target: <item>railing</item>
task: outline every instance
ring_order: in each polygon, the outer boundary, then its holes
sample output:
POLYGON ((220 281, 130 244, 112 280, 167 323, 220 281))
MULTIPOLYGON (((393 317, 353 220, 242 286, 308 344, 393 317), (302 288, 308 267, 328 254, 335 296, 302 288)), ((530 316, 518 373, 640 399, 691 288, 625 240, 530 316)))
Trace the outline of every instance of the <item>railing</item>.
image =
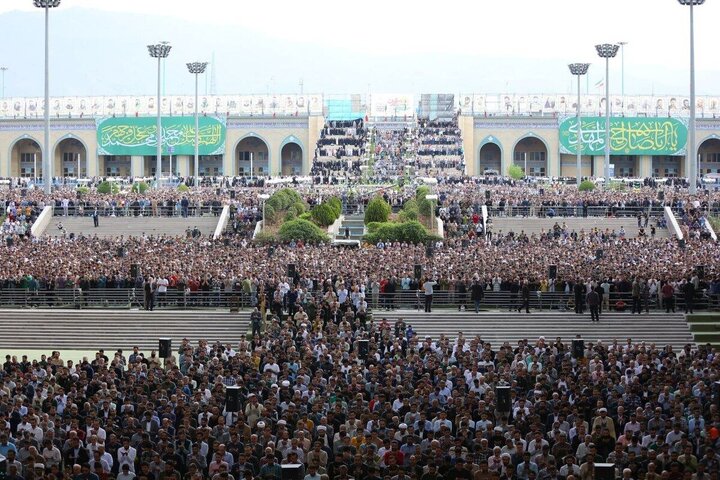
POLYGON ((143 216, 174 217, 187 217, 207 215, 214 215, 219 216, 223 210, 223 205, 199 204, 190 204, 185 208, 179 203, 171 205, 158 205, 154 206, 146 205, 119 205, 106 207, 101 205, 72 205, 65 209, 62 205, 54 207, 54 216, 91 216, 96 207, 100 216, 136 217, 143 216))
MULTIPOLYGON (((123 309, 142 309, 145 305, 145 295, 142 287, 132 288, 94 288, 83 290, 76 288, 49 290, 22 288, 0 289, 0 308, 55 308, 100 309, 106 308, 123 309)), ((185 292, 170 287, 165 295, 153 294, 154 309, 214 309, 247 308, 257 305, 255 296, 238 291, 226 290, 195 291, 185 292)), ((410 290, 401 290, 391 295, 382 293, 378 295, 368 294, 366 299, 371 310, 380 315, 383 310, 402 309, 424 309, 424 294, 410 290)), ((531 310, 573 311, 574 306, 574 293, 533 291, 530 295, 529 306, 531 310)), ((521 308, 523 301, 520 294, 513 294, 507 291, 485 291, 479 308, 504 311, 521 308)), ((464 294, 448 291, 436 291, 433 296, 433 307, 473 310, 474 306, 469 293, 464 294)), ((697 293, 693 307, 698 310, 720 310, 720 295, 702 291, 697 293)), ((609 297, 609 311, 630 311, 632 307, 631 293, 612 292, 609 297)), ((664 311, 664 307, 657 296, 647 298, 649 310, 655 312, 664 311)), ((685 304, 683 295, 675 295, 675 311, 682 312, 685 304)), ((314 292, 319 301, 322 292, 314 292)), ((645 311, 645 298, 640 304, 645 311)))
POLYGON ((569 206, 517 205, 513 206, 507 205, 501 207, 496 204, 488 208, 488 214, 492 217, 504 216, 547 217, 607 217, 611 216, 616 217, 635 217, 639 214, 647 214, 651 217, 662 217, 664 213, 663 207, 657 206, 652 207, 634 206, 619 207, 607 206, 590 206, 586 208, 581 206, 567 205, 569 206))

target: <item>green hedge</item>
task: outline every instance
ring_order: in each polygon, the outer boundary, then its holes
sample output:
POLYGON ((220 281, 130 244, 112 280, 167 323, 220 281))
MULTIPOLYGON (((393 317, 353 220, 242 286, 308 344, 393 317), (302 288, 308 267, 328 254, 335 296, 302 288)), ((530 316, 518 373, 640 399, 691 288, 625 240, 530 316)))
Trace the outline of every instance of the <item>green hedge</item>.
POLYGON ((97 192, 101 194, 118 193, 120 190, 119 185, 113 182, 104 181, 99 184, 97 188, 97 192))
POLYGON ((137 182, 133 184, 131 188, 131 192, 135 193, 139 193, 141 194, 146 192, 150 187, 146 182, 137 182))
POLYGON ((329 241, 327 235, 316 225, 309 221, 300 219, 296 219, 283 223, 278 232, 278 236, 281 241, 288 242, 292 240, 296 241, 301 240, 307 243, 317 243, 329 241))
POLYGON ((391 207, 384 199, 382 196, 376 196, 370 201, 366 210, 364 220, 365 224, 368 224, 372 222, 387 222, 391 212, 391 207))
POLYGON ((413 244, 424 243, 430 240, 436 239, 436 236, 430 235, 423 225, 416 221, 409 221, 402 223, 397 223, 389 222, 368 224, 368 232, 363 239, 370 244, 376 244, 381 241, 386 242, 404 242, 413 244))
POLYGON ((190 190, 190 189, 187 184, 181 183, 182 184, 178 185, 177 190, 180 192, 189 192, 190 190))
POLYGON ((579 187, 579 191, 592 191, 595 189, 595 185, 592 181, 586 180, 585 180, 580 183, 579 187))

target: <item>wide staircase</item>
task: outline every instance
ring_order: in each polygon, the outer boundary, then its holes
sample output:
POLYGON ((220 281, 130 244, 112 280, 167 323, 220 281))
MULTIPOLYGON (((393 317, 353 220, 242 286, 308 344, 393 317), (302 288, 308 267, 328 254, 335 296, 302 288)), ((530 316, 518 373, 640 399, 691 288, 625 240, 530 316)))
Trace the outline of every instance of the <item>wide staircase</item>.
POLYGON ((378 310, 373 313, 373 318, 376 323, 385 318, 392 324, 401 316, 422 339, 429 334, 435 340, 442 334, 454 340, 460 331, 465 338, 472 338, 478 335, 496 347, 506 341, 515 346, 518 340, 525 339, 534 342, 542 335, 549 341, 553 341, 559 336, 566 344, 579 333, 586 342, 596 342, 600 340, 606 343, 616 340, 621 344, 625 344, 628 337, 635 343, 642 341, 649 345, 654 342, 657 346, 672 345, 674 349, 678 349, 689 343, 695 342, 683 314, 663 314, 659 313, 635 315, 614 313, 602 314, 598 323, 592 323, 588 314, 534 312, 530 314, 519 314, 515 312, 483 312, 479 314, 444 310, 437 310, 430 313, 414 310, 399 310, 387 312, 378 310))
MULTIPOLYGON (((619 234, 621 228, 625 230, 625 238, 634 238, 638 236, 639 231, 636 218, 631 217, 530 217, 508 217, 496 216, 491 218, 492 232, 497 235, 500 231, 505 234, 511 231, 518 235, 523 230, 528 236, 534 233, 538 235, 544 231, 551 231, 556 223, 561 226, 565 225, 569 233, 574 230, 579 233, 583 229, 587 234, 592 228, 597 228, 602 231, 609 230, 619 234)), ((669 236, 668 229, 658 228, 655 236, 663 238, 669 236)), ((652 218, 645 230, 646 235, 650 236, 650 226, 653 222, 652 218)))
POLYGON ((362 240, 365 231, 364 216, 356 214, 354 215, 347 215, 342 222, 338 232, 334 240, 335 243, 360 244, 362 240), (346 231, 350 233, 346 238, 346 231))
POLYGON ((687 322, 693 335, 697 345, 704 345, 709 344, 716 348, 720 347, 720 314, 706 313, 708 314, 691 314, 687 315, 687 322))
POLYGON ((61 222, 67 234, 90 236, 96 236, 106 238, 114 238, 122 236, 157 236, 162 235, 175 236, 184 235, 188 228, 192 230, 196 227, 204 236, 213 234, 220 217, 211 215, 203 216, 181 217, 155 217, 151 216, 135 217, 99 217, 99 226, 95 229, 92 217, 63 217, 57 216, 53 218, 45 231, 44 236, 57 236, 62 235, 57 224, 61 222))
POLYGON ((249 310, 236 313, 209 310, 199 311, 90 310, 60 310, 39 309, 35 310, 3 310, 4 332, 0 339, 0 349, 93 350, 104 348, 108 353, 120 348, 126 351, 135 346, 146 352, 158 348, 158 338, 172 338, 174 349, 184 337, 197 345, 197 340, 204 339, 212 343, 218 341, 235 344, 247 333, 249 326, 249 310))

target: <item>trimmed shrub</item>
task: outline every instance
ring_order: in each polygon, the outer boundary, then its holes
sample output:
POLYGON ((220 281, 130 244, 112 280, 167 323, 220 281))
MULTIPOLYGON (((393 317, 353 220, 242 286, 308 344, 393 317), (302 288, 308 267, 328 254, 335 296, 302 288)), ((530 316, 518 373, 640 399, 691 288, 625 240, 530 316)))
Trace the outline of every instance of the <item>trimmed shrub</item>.
POLYGON ((310 212, 305 212, 298 216, 299 220, 300 219, 311 221, 312 220, 312 216, 310 212))
POLYGON ((380 196, 375 196, 369 203, 365 212, 364 222, 367 224, 371 222, 387 222, 391 211, 390 205, 380 196))
POLYGON ((342 203, 340 199, 336 197, 331 197, 324 203, 327 203, 329 207, 333 210, 335 218, 336 219, 340 217, 342 213, 342 203))
POLYGON ((393 223, 389 222, 368 224, 368 232, 363 239, 368 243, 375 244, 381 241, 388 242, 404 242, 414 244, 424 243, 437 237, 430 235, 423 225, 416 221, 409 221, 404 223, 393 223))
POLYGON ((300 240, 307 243, 318 243, 328 241, 328 237, 318 226, 311 222, 299 219, 285 222, 280 228, 278 234, 280 240, 286 242, 293 240, 297 241, 300 240))
POLYGON ((264 244, 276 243, 278 239, 275 235, 269 232, 265 231, 261 231, 254 237, 254 242, 264 244))
POLYGON ((285 213, 284 220, 282 221, 286 222, 291 221, 297 218, 297 216, 294 210, 292 208, 285 213))
POLYGON ((266 222, 271 224, 273 223, 275 219, 276 211, 274 207, 266 204, 264 209, 265 219, 266 222))
POLYGON ((326 227, 333 224, 337 217, 333 208, 327 203, 321 203, 313 208, 311 211, 312 220, 318 225, 322 227, 326 227))
POLYGON ((190 190, 190 189, 187 184, 181 183, 182 184, 178 185, 177 190, 180 192, 189 192, 190 190))
POLYGON ((101 194, 119 193, 120 190, 119 185, 113 182, 104 181, 99 184, 97 188, 97 192, 101 194))
POLYGON ((81 195, 80 196, 88 194, 90 191, 90 189, 86 186, 78 186, 76 190, 77 194, 81 195))
POLYGON ((579 188, 578 186, 579 191, 592 191, 595 189, 595 185, 593 182, 588 180, 585 180, 580 183, 579 188))
MULTIPOLYGON (((150 188, 148 184, 145 182, 137 182, 133 184, 131 188, 131 192, 136 193, 140 193, 140 194, 144 193, 150 188)), ((183 185, 185 184, 180 184, 183 185)), ((179 191, 179 186, 178 189, 179 191)))
POLYGON ((518 165, 513 164, 509 167, 508 171, 508 175, 512 178, 516 180, 522 180, 525 176, 525 174, 523 168, 518 165))

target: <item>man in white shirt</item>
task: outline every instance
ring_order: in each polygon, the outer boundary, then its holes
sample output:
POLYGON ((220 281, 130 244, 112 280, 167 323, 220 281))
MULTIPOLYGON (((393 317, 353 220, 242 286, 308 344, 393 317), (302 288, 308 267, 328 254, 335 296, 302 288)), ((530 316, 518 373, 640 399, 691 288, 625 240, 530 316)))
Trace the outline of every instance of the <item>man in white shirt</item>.
POLYGON ((438 284, 435 280, 428 279, 423 283, 422 287, 424 291, 425 309, 425 313, 430 313, 432 308, 432 302, 434 290, 433 287, 438 284))
POLYGON ((137 452, 134 447, 130 446, 130 442, 129 438, 123 438, 123 446, 118 449, 117 454, 118 462, 121 469, 122 469, 123 465, 129 465, 129 471, 133 473, 135 472, 134 464, 137 456, 137 452))

